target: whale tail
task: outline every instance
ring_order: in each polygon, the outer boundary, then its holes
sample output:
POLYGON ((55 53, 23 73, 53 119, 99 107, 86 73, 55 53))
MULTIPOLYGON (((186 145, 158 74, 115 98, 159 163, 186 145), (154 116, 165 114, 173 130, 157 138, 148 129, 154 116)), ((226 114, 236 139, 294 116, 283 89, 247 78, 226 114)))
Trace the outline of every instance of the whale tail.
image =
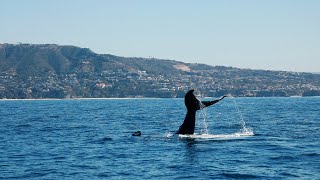
POLYGON ((179 127, 179 130, 175 133, 178 134, 194 134, 195 124, 196 115, 196 111, 200 109, 201 107, 207 107, 212 105, 220 101, 222 99, 211 101, 202 101, 202 102, 197 99, 193 93, 195 91, 192 89, 193 90, 189 90, 185 96, 184 101, 185 101, 185 105, 187 109, 187 113, 184 120, 183 124, 179 127))

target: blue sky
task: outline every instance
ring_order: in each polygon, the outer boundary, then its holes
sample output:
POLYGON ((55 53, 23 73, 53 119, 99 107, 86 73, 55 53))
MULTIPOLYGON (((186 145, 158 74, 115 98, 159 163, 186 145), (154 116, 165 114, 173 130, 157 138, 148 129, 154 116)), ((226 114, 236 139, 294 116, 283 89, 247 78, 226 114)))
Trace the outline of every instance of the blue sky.
POLYGON ((130 57, 152 57, 189 62, 203 63, 211 65, 222 65, 242 68, 315 72, 320 72, 320 1, 316 0, 224 0, 202 0, 198 1, 184 0, 161 0, 155 1, 147 0, 65 0, 0 0, 0 43, 52 43, 64 45, 72 45, 89 48, 98 53, 109 54, 130 57))

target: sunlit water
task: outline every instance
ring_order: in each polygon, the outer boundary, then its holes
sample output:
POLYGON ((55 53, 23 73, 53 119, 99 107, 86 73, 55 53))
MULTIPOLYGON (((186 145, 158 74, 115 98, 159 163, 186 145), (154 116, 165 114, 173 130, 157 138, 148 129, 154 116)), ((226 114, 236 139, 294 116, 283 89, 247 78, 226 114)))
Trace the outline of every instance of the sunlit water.
POLYGON ((320 97, 312 98, 227 98, 216 104, 206 109, 206 115, 197 114, 197 121, 196 134, 190 137, 180 137, 173 134, 183 122, 186 111, 183 99, 138 99, 106 100, 48 100, 20 101, 0 101, 0 179, 93 179, 199 179, 247 178, 268 179, 280 178, 293 179, 316 179, 320 177, 320 97), (130 136, 133 132, 138 130, 142 131, 142 136, 138 137, 130 136), (201 122, 202 117, 206 117, 205 122, 201 122))

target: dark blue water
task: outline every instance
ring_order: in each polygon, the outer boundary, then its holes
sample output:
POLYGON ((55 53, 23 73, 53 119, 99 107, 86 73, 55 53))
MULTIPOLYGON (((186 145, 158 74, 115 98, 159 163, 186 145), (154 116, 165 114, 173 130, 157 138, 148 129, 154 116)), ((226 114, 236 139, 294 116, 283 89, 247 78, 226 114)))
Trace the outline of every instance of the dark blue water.
MULTIPOLYGON (((169 132, 175 132, 182 122, 185 114, 183 99, 153 99, 91 100, 74 100, 0 101, 0 178, 7 179, 136 179, 209 179, 237 178, 244 179, 250 178, 265 179, 283 178, 288 179, 319 179, 320 173, 320 97, 308 98, 228 98, 207 109, 207 117, 208 133, 213 134, 231 134, 239 131, 241 127, 240 118, 233 101, 235 100, 248 128, 249 126, 256 135, 244 138, 219 140, 213 139, 190 139, 175 137, 168 137, 169 132), (131 133, 137 130, 142 130, 142 137, 132 137, 131 133)), ((201 129, 198 124, 197 133, 201 129)))

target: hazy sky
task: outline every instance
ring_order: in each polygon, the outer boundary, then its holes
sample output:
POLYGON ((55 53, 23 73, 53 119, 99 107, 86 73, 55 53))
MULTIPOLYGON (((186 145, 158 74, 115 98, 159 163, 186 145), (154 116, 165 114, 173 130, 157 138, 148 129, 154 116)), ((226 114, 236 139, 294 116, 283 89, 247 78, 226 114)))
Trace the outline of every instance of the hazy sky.
POLYGON ((87 47, 98 53, 109 54, 130 57, 152 57, 176 60, 186 62, 194 62, 215 65, 223 65, 243 68, 298 71, 315 72, 320 72, 320 0, 198 0, 101 0, 0 0, 0 43, 52 43, 64 45, 74 45, 82 47, 87 47))

